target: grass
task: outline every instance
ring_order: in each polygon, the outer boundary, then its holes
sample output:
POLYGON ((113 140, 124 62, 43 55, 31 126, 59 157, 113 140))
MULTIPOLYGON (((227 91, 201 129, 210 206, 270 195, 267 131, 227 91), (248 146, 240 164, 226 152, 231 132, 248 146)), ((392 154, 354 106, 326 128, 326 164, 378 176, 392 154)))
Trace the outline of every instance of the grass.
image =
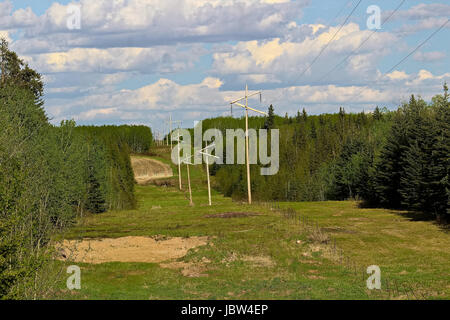
MULTIPOLYGON (((82 290, 70 292, 64 288, 64 280, 57 298, 68 299, 374 299, 387 297, 368 290, 365 283, 367 277, 356 276, 347 268, 326 256, 321 250, 314 252, 311 237, 296 224, 267 207, 234 202, 213 191, 213 207, 207 206, 206 176, 201 166, 190 167, 195 206, 190 207, 186 192, 181 192, 176 187, 137 186, 138 210, 114 211, 86 217, 79 221, 65 237, 70 239, 161 235, 172 237, 210 236, 208 245, 194 249, 180 260, 202 268, 202 277, 186 277, 178 270, 168 269, 152 263, 125 263, 113 262, 96 265, 79 264, 82 270, 82 290), (258 214, 234 218, 212 218, 207 216, 226 212, 245 212, 258 214)), ((406 212, 399 212, 377 209, 360 209, 357 202, 339 202, 301 203, 282 203, 281 207, 293 207, 301 215, 314 219, 327 234, 331 236, 350 258, 361 266, 379 265, 383 276, 400 281, 407 280, 426 289, 426 298, 443 299, 450 298, 449 264, 450 260, 450 235, 430 221, 413 221, 406 212)), ((168 163, 168 155, 161 154, 154 158, 168 163)), ((184 165, 183 183, 187 183, 184 165)), ((177 187, 178 176, 173 178, 177 187)))

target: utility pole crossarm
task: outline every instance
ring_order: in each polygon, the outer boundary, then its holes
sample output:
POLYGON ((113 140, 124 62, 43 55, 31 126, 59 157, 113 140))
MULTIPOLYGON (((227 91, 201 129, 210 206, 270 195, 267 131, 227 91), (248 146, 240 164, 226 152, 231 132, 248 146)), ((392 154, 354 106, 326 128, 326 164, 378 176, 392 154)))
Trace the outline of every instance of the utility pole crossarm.
POLYGON ((260 94, 258 95, 262 95, 262 93, 263 92, 259 91, 254 93, 248 95, 248 96, 240 98, 231 102, 230 103, 230 104, 234 104, 247 98, 251 98, 250 97, 260 94))
POLYGON ((218 159, 220 158, 214 155, 202 152, 197 152, 200 154, 204 155, 218 159))
POLYGON ((236 104, 238 106, 242 107, 242 108, 251 110, 253 111, 267 116, 268 114, 266 112, 260 111, 250 107, 243 105, 239 103, 233 103, 236 104))
POLYGON ((194 164, 190 162, 189 159, 190 159, 195 155, 190 155, 192 156, 188 156, 181 160, 182 163, 187 164, 193 165, 194 164))

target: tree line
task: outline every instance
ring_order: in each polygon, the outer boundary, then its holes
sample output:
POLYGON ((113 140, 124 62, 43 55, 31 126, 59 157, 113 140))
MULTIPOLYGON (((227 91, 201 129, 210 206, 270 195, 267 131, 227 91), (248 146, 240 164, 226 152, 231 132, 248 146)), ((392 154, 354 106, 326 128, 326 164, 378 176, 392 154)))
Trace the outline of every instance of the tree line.
MULTIPOLYGON (((368 205, 420 211, 439 218, 447 218, 450 213, 449 155, 450 142, 449 123, 450 109, 448 89, 445 84, 443 94, 435 96, 430 104, 412 95, 410 101, 404 103, 395 111, 377 108, 373 113, 346 113, 343 107, 335 114, 308 115, 304 109, 292 117, 275 115, 273 106, 269 106, 268 117, 249 117, 250 128, 280 129, 280 169, 278 174, 273 176, 260 176, 259 165, 252 165, 251 172, 253 197, 262 201, 272 200, 289 201, 317 201, 355 199, 362 200, 368 205)), ((240 199, 245 197, 247 190, 245 165, 213 165, 211 171, 216 177, 216 187, 226 195, 240 199)), ((244 128, 244 118, 220 117, 203 121, 203 129, 214 128, 221 129, 225 134, 225 129, 244 128)))
POLYGON ((52 258, 52 250, 48 245, 53 237, 75 222, 76 218, 86 213, 100 213, 107 210, 135 208, 136 202, 134 191, 134 177, 130 161, 130 153, 147 152, 151 145, 152 135, 150 128, 143 126, 109 126, 97 127, 87 126, 77 127, 74 121, 64 121, 58 126, 51 125, 43 107, 43 83, 40 74, 30 68, 9 49, 6 41, 2 39, 0 49, 0 264, 0 298, 34 298, 43 294, 49 289, 44 280, 45 267, 52 258))

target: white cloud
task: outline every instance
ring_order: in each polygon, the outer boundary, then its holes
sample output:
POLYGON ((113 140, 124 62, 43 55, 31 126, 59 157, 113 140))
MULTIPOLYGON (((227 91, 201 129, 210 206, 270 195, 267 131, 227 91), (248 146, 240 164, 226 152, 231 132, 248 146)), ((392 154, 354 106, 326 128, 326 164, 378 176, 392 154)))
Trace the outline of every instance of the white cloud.
POLYGON ((75 47, 93 47, 97 48, 116 47, 147 47, 177 43, 212 42, 256 38, 260 39, 283 35, 292 26, 291 22, 301 17, 303 8, 308 4, 310 0, 284 1, 252 0, 131 0, 127 1, 121 0, 81 0, 79 4, 81 8, 81 30, 67 30, 67 6, 54 2, 44 15, 36 18, 28 16, 29 10, 11 12, 11 5, 5 6, 5 25, 15 25, 12 21, 13 16, 33 27, 25 28, 24 37, 18 45, 24 50, 36 50, 25 42, 38 38, 43 50, 45 41, 49 50, 63 51, 75 47))
MULTIPOLYGON (((213 55, 214 60, 213 67, 215 75, 226 77, 231 84, 243 80, 256 84, 266 81, 276 84, 308 83, 317 79, 341 61, 342 57, 356 49, 371 33, 367 30, 361 30, 357 24, 351 23, 344 27, 313 67, 308 70, 309 65, 337 31, 337 27, 329 27, 325 28, 321 25, 311 25, 313 32, 303 40, 298 42, 290 41, 283 41, 279 38, 266 41, 254 41, 240 42, 234 46, 222 50, 213 55), (299 76, 304 70, 308 71, 300 79, 299 76)), ((339 82, 357 78, 360 79, 365 77, 372 78, 376 71, 376 63, 389 52, 390 45, 398 42, 396 37, 388 32, 374 34, 358 53, 351 57, 344 66, 343 70, 339 70, 339 82)))
MULTIPOLYGON (((299 76, 340 27, 301 22, 303 8, 312 1, 301 0, 81 0, 82 16, 82 30, 67 30, 67 6, 56 2, 39 18, 29 8, 14 11, 10 1, 0 2, 0 30, 0 34, 12 39, 11 48, 45 76, 46 88, 46 109, 55 122, 69 117, 85 123, 141 123, 151 119, 157 127, 170 111, 177 111, 177 117, 189 121, 229 113, 228 102, 242 95, 243 83, 249 83, 252 89, 263 89, 263 108, 272 102, 279 114, 296 112, 298 108, 305 107, 310 113, 335 112, 342 105, 349 111, 371 110, 374 105, 392 105, 414 93, 426 97, 439 93, 443 82, 449 78, 448 72, 438 75, 435 68, 442 65, 430 65, 430 70, 398 70, 383 76, 378 69, 379 62, 394 50, 401 50, 405 44, 395 32, 380 30, 353 56, 340 68, 323 80, 322 76, 362 43, 373 31, 361 29, 355 22, 347 24, 311 69, 299 76), (214 52, 211 65, 209 53, 214 52), (189 75, 185 71, 196 71, 189 75), (181 79, 179 83, 171 79, 181 79), (126 86, 135 89, 122 89, 126 86)), ((401 34, 431 28, 435 28, 450 16, 449 5, 439 4, 422 4, 397 13, 393 18, 413 24, 401 26, 401 34)), ((439 61, 446 57, 444 51, 417 52, 413 58, 417 61, 439 61)))
POLYGON ((0 28, 5 29, 15 29, 25 27, 30 27, 36 24, 38 20, 38 18, 33 12, 30 8, 23 9, 19 9, 13 12, 13 6, 11 1, 7 0, 0 3, 0 28))
POLYGON ((386 78, 387 77, 391 80, 404 80, 409 78, 409 74, 408 76, 404 71, 398 71, 396 70, 388 74, 386 74, 386 78))
MULTIPOLYGON (((400 28, 399 28, 398 32, 402 34, 407 35, 417 32, 425 30, 434 29, 436 29, 440 27, 445 24, 445 22, 450 18, 446 17, 433 17, 429 18, 426 18, 421 20, 415 24, 409 24, 405 25, 400 28)), ((447 24, 446 29, 450 28, 450 24, 447 24)))
MULTIPOLYGON (((422 3, 405 10, 401 10, 396 13, 392 16, 392 20, 406 19, 413 20, 421 20, 426 19, 432 17, 441 17, 450 16, 450 5, 441 3, 422 3)), ((387 10, 383 15, 388 16, 393 12, 387 10)))
POLYGON ((124 72, 130 72, 151 73, 155 72, 164 73, 184 71, 193 66, 194 63, 204 51, 200 48, 191 47, 189 51, 179 49, 175 46, 169 47, 139 48, 121 48, 97 49, 79 48, 71 49, 65 52, 58 52, 32 55, 24 58, 27 62, 41 72, 47 73, 62 72, 94 72, 101 73, 124 72))
POLYGON ((118 84, 124 81, 130 77, 131 77, 131 74, 127 73, 113 73, 115 74, 111 74, 105 75, 101 81, 101 84, 104 85, 113 85, 118 84))
POLYGON ((11 42, 11 38, 9 36, 9 32, 4 30, 0 30, 0 38, 4 38, 6 41, 11 42))
POLYGON ((423 52, 419 51, 413 56, 414 60, 422 62, 434 62, 438 61, 443 60, 446 56, 445 52, 436 51, 428 52, 423 52))
MULTIPOLYGON (((156 128, 161 129, 161 120, 166 118, 169 112, 176 112, 178 118, 187 122, 225 114, 229 114, 229 102, 234 99, 243 95, 243 91, 228 91, 223 89, 221 80, 209 77, 198 83, 182 85, 170 80, 162 78, 152 84, 133 90, 108 91, 101 93, 95 90, 84 97, 73 101, 68 99, 51 101, 49 109, 57 122, 65 118, 73 118, 78 121, 100 123, 104 122, 117 123, 125 122, 136 123, 152 119, 156 128)), ((267 90, 263 90, 263 102, 261 106, 256 99, 249 102, 253 105, 263 110, 270 104, 274 105, 278 114, 288 113, 293 114, 301 107, 306 107, 309 113, 336 112, 341 105, 348 111, 372 110, 375 105, 395 107, 412 94, 418 94, 429 100, 433 95, 441 93, 442 83, 450 78, 450 73, 435 75, 426 70, 422 70, 417 73, 408 74, 402 71, 396 71, 384 76, 378 74, 378 79, 369 85, 357 86, 317 85, 306 85, 267 90)))

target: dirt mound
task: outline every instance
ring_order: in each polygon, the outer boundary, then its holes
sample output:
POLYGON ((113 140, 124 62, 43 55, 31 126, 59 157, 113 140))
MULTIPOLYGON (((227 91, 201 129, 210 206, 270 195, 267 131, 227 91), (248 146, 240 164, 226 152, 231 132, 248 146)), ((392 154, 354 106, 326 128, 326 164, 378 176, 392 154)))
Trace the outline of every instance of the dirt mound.
POLYGON ((207 218, 229 218, 246 217, 259 215, 258 213, 242 212, 226 212, 228 213, 213 214, 205 216, 207 218))
POLYGON ((133 168, 135 179, 138 184, 143 185, 147 184, 151 181, 157 179, 165 178, 169 178, 173 176, 172 170, 170 166, 154 159, 146 158, 131 157, 131 163, 133 168))
POLYGON ((96 264, 110 262, 132 262, 157 263, 180 258, 186 255, 189 250, 199 246, 207 245, 207 237, 173 238, 124 237, 115 239, 84 240, 80 241, 76 240, 69 241, 65 240, 60 250, 61 254, 59 260, 67 260, 75 262, 89 263, 96 264))

